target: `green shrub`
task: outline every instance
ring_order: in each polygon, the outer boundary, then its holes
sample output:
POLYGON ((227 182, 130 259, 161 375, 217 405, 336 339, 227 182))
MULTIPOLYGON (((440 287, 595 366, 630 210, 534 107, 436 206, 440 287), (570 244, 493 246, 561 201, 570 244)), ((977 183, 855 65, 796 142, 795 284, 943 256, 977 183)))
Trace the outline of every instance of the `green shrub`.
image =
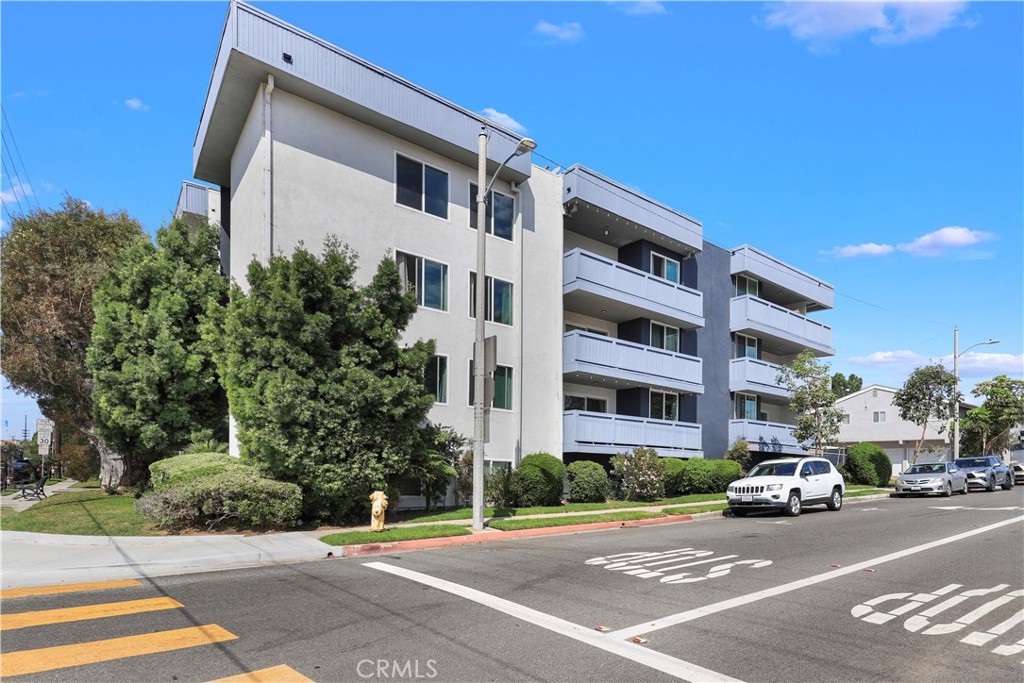
POLYGON ((882 486, 887 486, 892 475, 892 464, 890 459, 880 447, 875 444, 868 442, 855 444, 849 448, 847 458, 851 452, 857 457, 864 456, 876 474, 876 478, 875 485, 882 486))
POLYGON ((561 501, 564 487, 565 466, 559 459, 545 453, 535 453, 524 457, 520 462, 518 470, 518 478, 515 489, 518 506, 525 507, 558 505, 561 501))
POLYGON ((684 495, 714 493, 724 493, 729 483, 742 477, 741 464, 732 460, 706 460, 702 458, 692 458, 685 461, 677 477, 680 494, 684 495))
POLYGON ((226 471, 251 469, 251 466, 245 465, 239 458, 219 453, 195 453, 176 456, 156 461, 149 466, 151 482, 153 489, 158 492, 175 485, 196 479, 203 479, 226 471))
POLYGON ((725 459, 737 462, 740 466, 741 472, 745 474, 751 467, 751 456, 748 442, 741 438, 736 440, 726 453, 725 459))
MULTIPOLYGON (((868 452, 863 449, 857 449, 855 445, 848 450, 843 471, 847 484, 877 486, 879 482, 877 471, 868 452)), ((889 475, 886 475, 885 483, 888 483, 889 475)))
POLYGON ((136 502, 137 509, 160 527, 174 531, 204 525, 210 528, 222 522, 234 527, 271 528, 287 528, 296 524, 302 508, 301 488, 293 484, 276 481, 259 475, 254 468, 226 470, 201 478, 193 478, 144 496, 136 502))
POLYGON ((569 497, 572 502, 586 502, 601 503, 606 501, 611 492, 611 485, 604 467, 594 461, 577 461, 570 464, 567 469, 569 482, 569 497))
POLYGON ((663 458, 662 461, 664 466, 665 476, 665 495, 670 496, 678 496, 684 494, 682 474, 686 468, 686 460, 679 458, 663 458))
POLYGON ((664 472, 664 465, 654 449, 638 447, 632 453, 615 455, 612 459, 613 476, 617 482, 617 491, 620 498, 629 501, 652 501, 663 497, 665 489, 664 472))
MULTIPOLYGON (((485 475, 484 486, 484 496, 486 501, 496 508, 511 508, 517 506, 517 492, 519 481, 519 472, 509 467, 501 467, 489 475, 485 475)), ((471 490, 470 492, 470 505, 471 501, 471 490)))

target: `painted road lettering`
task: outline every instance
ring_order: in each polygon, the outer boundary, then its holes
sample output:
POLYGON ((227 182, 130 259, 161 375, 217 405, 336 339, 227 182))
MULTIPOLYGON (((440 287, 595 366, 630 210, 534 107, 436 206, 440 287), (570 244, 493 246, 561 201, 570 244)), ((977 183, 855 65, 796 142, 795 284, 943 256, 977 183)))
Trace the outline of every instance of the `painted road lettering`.
MULTIPOLYGON (((903 624, 906 630, 924 635, 945 635, 957 633, 990 615, 1006 605, 1016 602, 1024 596, 1024 590, 1015 590, 1004 594, 1009 584, 1000 584, 990 588, 973 589, 960 592, 906 619, 903 624), (980 606, 974 606, 976 600, 967 606, 974 607, 954 620, 943 623, 933 623, 931 619, 973 598, 990 598, 980 606)), ((923 606, 964 587, 960 584, 950 584, 930 593, 917 594, 907 593, 894 593, 882 595, 855 606, 851 611, 851 615, 868 623, 880 625, 919 609, 923 606)), ((960 642, 977 646, 987 645, 998 637, 1003 636, 1024 622, 1024 608, 986 629, 974 631, 961 638, 960 642)), ((997 645, 991 652, 1005 656, 1014 655, 1024 651, 1024 639, 1011 643, 997 645)))
POLYGON ((593 566, 602 566, 606 569, 645 579, 658 578, 661 583, 676 584, 697 582, 728 575, 734 567, 760 568, 773 564, 770 560, 759 559, 747 560, 735 560, 739 555, 714 556, 714 551, 691 548, 687 547, 663 552, 632 552, 594 558, 587 560, 585 564, 593 566), (691 571, 676 571, 685 568, 691 571))

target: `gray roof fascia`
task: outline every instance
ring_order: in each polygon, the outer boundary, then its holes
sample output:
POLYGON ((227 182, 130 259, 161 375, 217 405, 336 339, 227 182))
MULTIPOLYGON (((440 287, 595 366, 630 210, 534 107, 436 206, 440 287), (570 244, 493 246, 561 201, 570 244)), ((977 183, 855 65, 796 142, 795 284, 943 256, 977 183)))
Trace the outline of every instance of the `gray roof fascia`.
POLYGON ((703 249, 703 228, 699 221, 579 164, 575 164, 564 172, 564 188, 563 205, 577 199, 602 208, 612 213, 671 237, 699 251, 703 249))
MULTIPOLYGON (((231 0, 193 149, 194 177, 223 186, 230 185, 230 158, 260 83, 273 73, 276 86, 474 168, 477 163, 478 136, 482 126, 490 132, 488 154, 490 174, 514 151, 522 137, 474 113, 254 7, 231 0), (292 56, 291 65, 282 60, 284 52, 292 56)), ((531 176, 531 154, 511 158, 502 174, 505 179, 520 182, 531 176)))

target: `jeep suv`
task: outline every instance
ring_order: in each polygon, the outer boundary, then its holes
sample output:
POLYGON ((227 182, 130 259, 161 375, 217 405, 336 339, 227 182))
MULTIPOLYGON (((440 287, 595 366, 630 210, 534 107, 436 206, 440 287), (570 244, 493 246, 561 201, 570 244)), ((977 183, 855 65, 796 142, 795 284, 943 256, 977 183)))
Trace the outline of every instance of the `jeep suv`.
POLYGON ((727 489, 727 500, 733 516, 743 516, 752 511, 778 509, 788 516, 798 516, 805 505, 825 504, 829 510, 838 511, 842 506, 845 484, 842 476, 827 459, 819 458, 792 458, 765 461, 752 468, 745 478, 732 482, 727 489))

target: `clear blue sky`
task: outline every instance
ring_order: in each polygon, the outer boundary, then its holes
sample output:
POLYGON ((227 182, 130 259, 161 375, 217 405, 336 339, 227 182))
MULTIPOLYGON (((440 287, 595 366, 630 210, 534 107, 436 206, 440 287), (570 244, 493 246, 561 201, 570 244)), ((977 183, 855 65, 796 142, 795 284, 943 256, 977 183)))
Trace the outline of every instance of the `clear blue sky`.
MULTIPOLYGON (((539 141, 539 165, 584 164, 703 221, 706 240, 727 248, 749 243, 836 285, 836 309, 816 316, 834 328, 833 370, 857 373, 867 382, 899 386, 914 366, 951 356, 953 325, 961 329, 961 349, 992 336, 1002 342, 967 353, 960 364, 965 386, 1000 373, 1022 377, 1024 310, 1024 6, 1020 3, 805 4, 741 3, 256 3, 259 7, 474 111, 492 110, 539 141)), ((228 3, 103 3, 1 2, 4 159, 3 198, 8 212, 27 206, 57 207, 65 192, 106 209, 125 209, 153 231, 170 217, 181 180, 191 177, 192 147, 228 3)), ((4 390, 4 437, 19 429, 26 413, 34 420, 34 405, 4 390)))

